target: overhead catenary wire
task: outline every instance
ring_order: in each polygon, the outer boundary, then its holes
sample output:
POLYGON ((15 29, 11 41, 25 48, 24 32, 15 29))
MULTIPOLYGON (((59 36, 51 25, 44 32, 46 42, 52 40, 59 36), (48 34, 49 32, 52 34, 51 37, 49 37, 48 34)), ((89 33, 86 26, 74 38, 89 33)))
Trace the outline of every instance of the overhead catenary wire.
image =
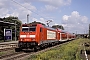
POLYGON ((48 20, 52 20, 53 19, 48 19, 35 12, 24 6, 14 0, 11 0, 11 1, 24 8, 30 11, 43 18, 45 19, 43 20, 47 20, 43 22, 46 22, 46 25, 48 20))
POLYGON ((32 11, 26 7, 17 2, 13 0, 10 0, 22 7, 30 11, 43 18, 47 20, 49 20, 39 14, 33 11, 32 11))

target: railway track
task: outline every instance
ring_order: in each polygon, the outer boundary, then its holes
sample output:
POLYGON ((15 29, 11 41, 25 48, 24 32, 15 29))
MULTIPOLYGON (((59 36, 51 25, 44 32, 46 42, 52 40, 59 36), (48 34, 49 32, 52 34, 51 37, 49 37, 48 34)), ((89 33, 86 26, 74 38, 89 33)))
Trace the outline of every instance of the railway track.
POLYGON ((0 52, 8 51, 13 50, 16 48, 14 47, 10 48, 0 49, 0 52))
POLYGON ((9 43, 7 44, 0 44, 0 52, 10 50, 15 48, 19 45, 16 43, 9 43))
POLYGON ((0 60, 23 60, 29 56, 40 53, 40 52, 44 52, 53 48, 55 48, 64 44, 70 43, 68 42, 64 43, 51 47, 48 47, 44 49, 37 52, 33 52, 29 50, 30 51, 20 52, 15 52, 7 55, 1 56, 0 55, 0 60), (26 52, 27 52, 27 53, 26 54, 26 52))
POLYGON ((16 51, 15 53, 7 54, 9 55, 0 56, 0 60, 15 60, 19 58, 24 57, 24 56, 29 54, 30 53, 19 52, 17 53, 16 51))

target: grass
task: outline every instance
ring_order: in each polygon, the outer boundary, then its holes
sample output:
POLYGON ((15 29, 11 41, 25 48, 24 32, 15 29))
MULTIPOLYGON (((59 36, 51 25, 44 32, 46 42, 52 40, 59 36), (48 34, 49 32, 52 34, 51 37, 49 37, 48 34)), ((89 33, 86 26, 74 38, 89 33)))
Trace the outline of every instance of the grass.
POLYGON ((7 51, 3 51, 3 53, 1 50, 0 55, 1 56, 6 55, 11 53, 15 53, 14 50, 9 51, 11 50, 7 51))
POLYGON ((6 53, 3 52, 0 52, 0 56, 1 56, 6 53))
POLYGON ((82 48, 83 50, 83 48, 82 44, 89 41, 88 39, 76 39, 78 40, 74 40, 69 43, 63 45, 59 47, 51 49, 51 50, 44 52, 34 55, 33 55, 26 59, 27 60, 82 60, 80 56, 80 52, 82 48))

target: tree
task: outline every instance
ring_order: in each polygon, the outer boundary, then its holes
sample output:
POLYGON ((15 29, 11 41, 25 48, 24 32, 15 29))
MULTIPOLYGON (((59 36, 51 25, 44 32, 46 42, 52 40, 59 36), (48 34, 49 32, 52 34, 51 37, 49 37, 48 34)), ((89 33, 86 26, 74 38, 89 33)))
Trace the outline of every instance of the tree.
MULTIPOLYGON (((0 18, 1 21, 12 23, 16 23, 14 22, 16 21, 17 26, 16 24, 16 28, 17 32, 16 30, 17 38, 19 36, 20 28, 20 27, 22 23, 18 18, 19 17, 15 17, 12 16, 8 17, 4 18, 6 17, 2 18, 0 18), (16 19, 15 21, 12 19, 16 19)), ((1 39, 0 40, 5 38, 3 36, 4 32, 4 28, 8 29, 12 29, 12 37, 14 40, 15 34, 15 25, 9 25, 5 26, 0 26, 1 30, 0 28, 0 32, 1 36, 0 34, 1 39), (3 38, 2 39, 2 37, 3 37, 3 38)))
POLYGON ((54 29, 58 28, 64 30, 64 27, 61 25, 53 25, 52 28, 56 28, 54 29))

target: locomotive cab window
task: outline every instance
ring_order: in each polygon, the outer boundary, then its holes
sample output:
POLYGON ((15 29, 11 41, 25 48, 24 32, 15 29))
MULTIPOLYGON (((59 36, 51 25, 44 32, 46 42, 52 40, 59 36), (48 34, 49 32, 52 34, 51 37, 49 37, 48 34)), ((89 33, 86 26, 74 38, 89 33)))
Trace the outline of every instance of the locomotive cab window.
POLYGON ((27 32, 29 27, 22 27, 22 31, 27 32))
POLYGON ((29 31, 36 31, 36 27, 29 27, 29 31))
POLYGON ((22 27, 22 31, 25 32, 32 31, 36 31, 36 27, 22 27))

